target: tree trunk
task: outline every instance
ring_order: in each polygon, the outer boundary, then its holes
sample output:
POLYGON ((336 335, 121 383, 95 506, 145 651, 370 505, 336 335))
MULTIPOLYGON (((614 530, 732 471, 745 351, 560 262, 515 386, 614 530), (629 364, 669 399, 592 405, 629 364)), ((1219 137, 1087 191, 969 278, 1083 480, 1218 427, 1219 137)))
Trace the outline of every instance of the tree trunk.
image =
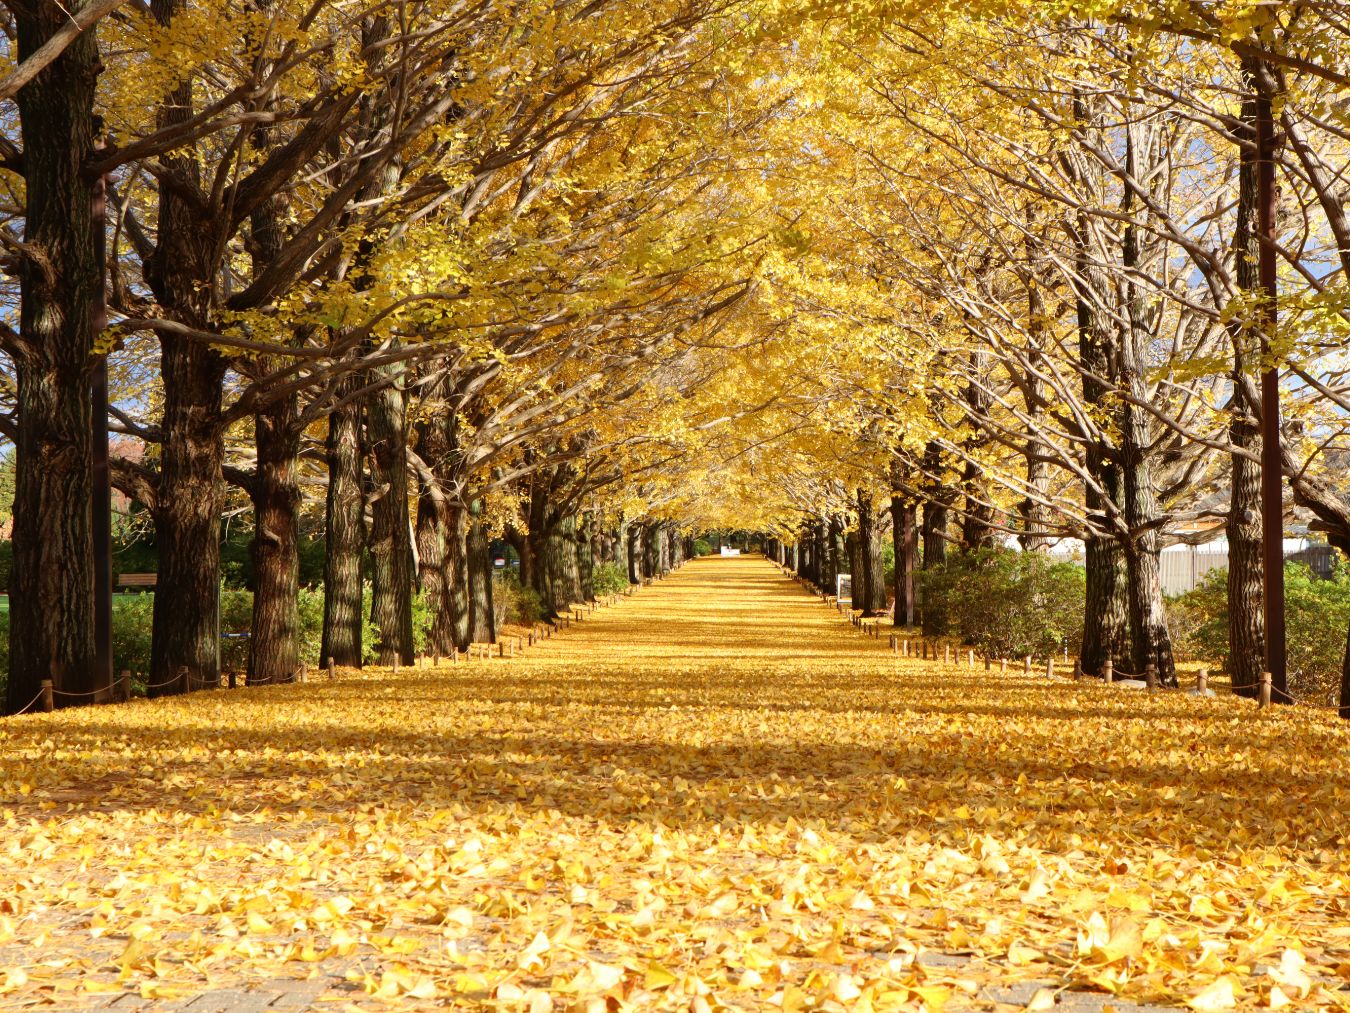
MULTIPOLYGON (((962 543, 965 553, 992 549, 996 543, 994 524, 995 512, 992 505, 988 480, 983 469, 975 460, 981 441, 977 432, 966 443, 965 450, 967 457, 963 467, 962 487, 965 503, 962 518, 962 543)), ((978 419, 989 412, 992 399, 982 386, 972 381, 967 386, 963 396, 972 418, 978 419)), ((979 377, 985 368, 985 353, 973 350, 970 354, 970 367, 974 376, 979 377)))
POLYGON ((917 507, 893 493, 891 506, 894 553, 894 576, 895 594, 894 625, 898 627, 909 627, 915 624, 915 588, 917 507))
POLYGON ((873 617, 884 613, 887 597, 885 585, 881 525, 874 506, 869 496, 861 488, 857 493, 859 523, 858 527, 859 565, 862 579, 861 590, 857 603, 866 617, 873 617))
MULTIPOLYGON (((226 360, 201 342, 161 334, 161 374, 164 393, 160 475, 155 519, 159 566, 152 637, 151 694, 170 693, 219 684, 219 573, 220 517, 223 506, 223 433, 221 413, 226 360)), ((213 330, 212 311, 220 243, 211 222, 201 220, 197 207, 169 182, 160 182, 156 246, 144 266, 144 277, 159 304, 174 319, 200 330, 213 330)), ((190 120, 195 104, 191 78, 186 78, 162 101, 157 119, 163 128, 190 120)), ((161 157, 160 170, 192 187, 201 187, 201 164, 193 151, 161 157)), ((184 0, 152 0, 151 8, 158 22, 167 27, 184 7, 184 0)))
MULTIPOLYGON (((1084 672, 1099 676, 1108 659, 1117 667, 1130 653, 1129 611, 1124 550, 1114 533, 1124 527, 1123 484, 1112 447, 1106 443, 1106 438, 1085 434, 1085 467, 1092 479, 1085 492, 1085 505, 1094 529, 1085 536, 1086 583, 1083 638, 1079 656, 1084 672)), ((1077 219, 1073 281, 1079 342, 1079 356, 1085 368, 1081 381, 1084 404, 1109 416, 1115 409, 1110 387, 1096 378, 1112 374, 1117 357, 1114 325, 1104 306, 1110 286, 1088 246, 1089 222, 1085 211, 1077 219)), ((1075 113, 1081 121, 1089 115, 1084 100, 1075 97, 1075 113)))
POLYGON ((255 513, 255 532, 251 548, 254 571, 254 590, 248 677, 249 685, 291 682, 300 663, 298 513, 301 497, 298 479, 299 455, 298 404, 294 396, 282 398, 255 418, 256 472, 250 491, 255 513))
POLYGON ((631 583, 631 552, 629 526, 628 522, 621 517, 618 526, 613 534, 613 539, 615 563, 621 570, 628 575, 631 583))
POLYGON ((650 522, 645 525, 644 531, 643 558, 643 570, 645 575, 649 577, 659 576, 661 572, 661 526, 655 522, 650 522))
POLYGON ((469 525, 466 540, 466 551, 468 575, 470 640, 477 643, 496 643, 496 621, 493 599, 493 568, 487 527, 482 518, 482 500, 476 498, 471 501, 469 509, 469 525))
POLYGON ((443 580, 445 590, 444 607, 437 615, 433 628, 433 642, 448 655, 452 647, 461 651, 466 651, 473 639, 469 545, 470 515, 468 509, 455 500, 448 504, 446 528, 444 534, 445 546, 443 580))
MULTIPOLYGON (((1234 693, 1254 697, 1265 665, 1264 578, 1261 503, 1261 466, 1240 451, 1259 455, 1261 440, 1256 415, 1258 407, 1249 400, 1244 379, 1248 374, 1250 356, 1259 355, 1260 335, 1252 333, 1236 318, 1228 329, 1233 348, 1234 395, 1230 407, 1229 436, 1235 450, 1231 457, 1232 482, 1226 532, 1229 548, 1229 565, 1227 579, 1229 655, 1228 667, 1234 693)), ((1259 265, 1261 254, 1258 196, 1256 137, 1257 103, 1250 98, 1242 105, 1238 211, 1233 243, 1235 274, 1239 290, 1249 298, 1259 294, 1261 287, 1259 265)))
MULTIPOLYGON (((362 558, 365 542, 364 496, 362 486, 360 426, 361 409, 357 402, 336 407, 329 415, 326 448, 328 475, 325 521, 324 608, 321 644, 321 664, 331 657, 336 665, 360 667, 363 657, 362 630, 363 597, 362 558)), ((353 376, 342 386, 340 397, 349 396, 361 379, 353 376)))
POLYGON ((579 586, 581 595, 580 601, 587 602, 593 601, 595 597, 594 587, 595 543, 594 518, 588 510, 581 515, 576 528, 576 548, 579 586))
MULTIPOLYGON (((97 259, 91 187, 80 171, 94 149, 94 95, 101 65, 93 27, 80 35, 50 64, 16 94, 24 146, 25 185, 24 240, 45 259, 20 255, 19 343, 13 357, 17 381, 17 437, 7 711, 14 712, 32 704, 44 679, 53 678, 56 691, 91 695, 105 688, 95 684, 91 401, 88 364, 93 338, 93 311, 101 296, 102 266, 97 259)), ((17 60, 28 58, 64 26, 80 4, 37 3, 11 6, 17 31, 17 60)), ((92 702, 93 696, 56 697, 57 705, 92 702)))
POLYGON ((630 584, 641 584, 643 573, 643 526, 637 523, 627 524, 626 536, 627 540, 627 548, 628 574, 630 584))
MULTIPOLYGON (((1153 441, 1149 424, 1150 418, 1140 404, 1146 403, 1150 395, 1145 378, 1148 350, 1153 339, 1148 295, 1136 275, 1145 268, 1140 229, 1131 219, 1124 225, 1122 235, 1122 265, 1126 272, 1126 322, 1120 349, 1120 385, 1132 398, 1120 405, 1120 459, 1124 489, 1125 522, 1130 534, 1126 552, 1131 631, 1135 671, 1143 673, 1148 665, 1155 665, 1159 679, 1166 685, 1176 685, 1176 671, 1167 623, 1160 573, 1160 513, 1153 473, 1153 441)), ((1138 145, 1133 124, 1126 128, 1126 161, 1133 177, 1140 178, 1138 145)), ((1122 208, 1127 217, 1133 214, 1135 197, 1127 187, 1122 208)), ((1146 154, 1152 169, 1152 146, 1146 154)))
POLYGON ((411 540, 409 526, 406 400, 400 377, 395 376, 390 384, 376 392, 369 400, 367 419, 371 479, 375 490, 370 537, 372 568, 372 621, 379 631, 376 648, 378 664, 389 666, 397 659, 409 667, 413 662, 411 595, 413 582, 411 540))
POLYGON ((417 563, 417 586, 424 605, 432 616, 427 647, 432 654, 443 656, 449 654, 452 641, 448 636, 438 640, 438 631, 448 631, 451 624, 442 621, 442 614, 447 611, 446 576, 446 530, 448 526, 448 510, 438 481, 433 477, 421 482, 417 506, 416 529, 417 563))
POLYGON ((204 344, 167 336, 162 339, 161 371, 164 377, 163 443, 157 505, 154 514, 159 564, 154 606, 150 695, 160 695, 219 686, 220 658, 219 626, 220 520, 223 507, 222 444, 220 422, 224 361, 204 344))
MULTIPOLYGON (((926 573, 938 571, 945 568, 947 543, 946 536, 949 514, 947 506, 943 503, 930 500, 923 504, 922 519, 922 541, 923 547, 922 570, 926 573)), ((948 631, 948 618, 941 604, 925 596, 921 618, 923 635, 930 637, 946 636, 948 631)))

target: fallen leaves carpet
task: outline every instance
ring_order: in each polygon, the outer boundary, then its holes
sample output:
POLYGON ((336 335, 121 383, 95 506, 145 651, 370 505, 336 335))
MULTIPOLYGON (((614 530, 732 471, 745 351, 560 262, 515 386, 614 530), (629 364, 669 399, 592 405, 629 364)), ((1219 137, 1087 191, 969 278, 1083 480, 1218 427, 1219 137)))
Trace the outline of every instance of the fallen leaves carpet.
POLYGON ((1248 701, 1134 692, 897 658, 758 558, 700 560, 518 656, 426 671, 343 673, 337 681, 220 692, 0 720, 0 1007, 197 1009, 195 997, 239 995, 212 1008, 611 1010, 989 1009, 1012 996, 1035 1010, 1065 996, 1224 1007, 1350 1007, 1349 732, 1331 716, 1297 708, 1259 715, 1248 701), (1047 988, 1007 992, 1016 981, 1047 983, 1047 988))

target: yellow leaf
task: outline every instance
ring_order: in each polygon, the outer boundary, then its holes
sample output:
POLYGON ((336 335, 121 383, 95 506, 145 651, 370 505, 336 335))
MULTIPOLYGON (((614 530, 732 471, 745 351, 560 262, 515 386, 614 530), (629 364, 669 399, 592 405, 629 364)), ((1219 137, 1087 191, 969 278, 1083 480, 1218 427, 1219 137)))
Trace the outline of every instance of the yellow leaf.
POLYGON ((1209 986, 1186 1001, 1186 1005, 1203 1013, 1220 1010, 1230 1009, 1238 1005, 1232 976, 1226 975, 1217 979, 1209 986))

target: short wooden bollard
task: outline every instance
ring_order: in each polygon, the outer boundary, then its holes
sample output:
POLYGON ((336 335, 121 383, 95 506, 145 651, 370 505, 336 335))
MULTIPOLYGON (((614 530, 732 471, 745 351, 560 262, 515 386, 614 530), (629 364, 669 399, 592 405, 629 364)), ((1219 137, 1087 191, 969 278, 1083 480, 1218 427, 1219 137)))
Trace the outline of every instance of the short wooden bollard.
POLYGON ((1197 674, 1197 691, 1202 695, 1208 692, 1208 672, 1207 668, 1201 667, 1197 674))
POLYGON ((1000 658, 1000 675, 1006 675, 1007 671, 1008 660, 1005 658, 1000 658))
POLYGON ((910 642, 907 638, 902 641, 902 656, 906 658, 910 657, 910 642))
POLYGON ((975 668, 974 651, 969 649, 967 652, 967 667, 971 669, 975 668))
POLYGON ((1145 680, 1146 686, 1149 692, 1155 692, 1158 688, 1158 672, 1155 664, 1150 663, 1146 665, 1145 674, 1145 680))
POLYGON ((230 689, 237 689, 237 673, 232 669, 227 672, 227 687, 230 689))
POLYGON ((1074 661, 1072 677, 1075 682, 1081 680, 1083 673, 1081 659, 1076 658, 1074 661))
POLYGON ((400 657, 396 654, 393 659, 392 669, 393 675, 397 676, 400 671, 400 657))
POLYGON ((44 711, 50 712, 54 710, 54 692, 53 681, 50 679, 41 680, 40 687, 41 700, 44 711))
POLYGON ((1047 679, 1053 679, 1055 675, 1055 660, 1052 654, 1051 656, 1047 657, 1045 674, 1047 679))
POLYGON ((130 670, 122 670, 119 672, 118 687, 118 694, 121 700, 128 701, 131 699, 132 689, 132 679, 130 670))
POLYGON ((331 682, 335 677, 335 662, 333 657, 329 656, 327 660, 327 677, 331 682))
POLYGON ((1114 675, 1112 659, 1107 658, 1103 664, 1103 669, 1102 676, 1105 683, 1112 684, 1114 675))
POLYGON ((1272 678, 1271 673, 1267 671, 1263 671, 1260 676, 1259 693, 1259 709, 1265 709, 1269 708, 1271 704, 1272 684, 1272 678))
POLYGON ((189 684, 188 668, 185 666, 180 666, 178 670, 178 679, 185 691, 191 691, 196 688, 189 684))
POLYGON ((951 661, 951 649, 949 644, 943 644, 943 661, 944 665, 950 665, 951 661))
POLYGON ((1031 675, 1032 663, 1032 659, 1030 655, 1024 656, 1024 675, 1028 677, 1031 675))

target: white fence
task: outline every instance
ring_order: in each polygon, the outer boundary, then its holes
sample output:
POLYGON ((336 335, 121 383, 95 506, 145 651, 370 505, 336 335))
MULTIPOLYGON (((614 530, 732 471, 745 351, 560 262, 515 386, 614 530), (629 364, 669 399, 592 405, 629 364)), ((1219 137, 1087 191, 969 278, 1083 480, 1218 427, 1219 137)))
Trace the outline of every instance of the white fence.
POLYGON ((1182 594, 1197 587, 1212 569, 1228 567, 1228 552, 1226 548, 1217 549, 1205 547, 1199 547, 1194 549, 1189 548, 1162 552, 1160 561, 1161 579, 1164 593, 1168 595, 1182 594))

